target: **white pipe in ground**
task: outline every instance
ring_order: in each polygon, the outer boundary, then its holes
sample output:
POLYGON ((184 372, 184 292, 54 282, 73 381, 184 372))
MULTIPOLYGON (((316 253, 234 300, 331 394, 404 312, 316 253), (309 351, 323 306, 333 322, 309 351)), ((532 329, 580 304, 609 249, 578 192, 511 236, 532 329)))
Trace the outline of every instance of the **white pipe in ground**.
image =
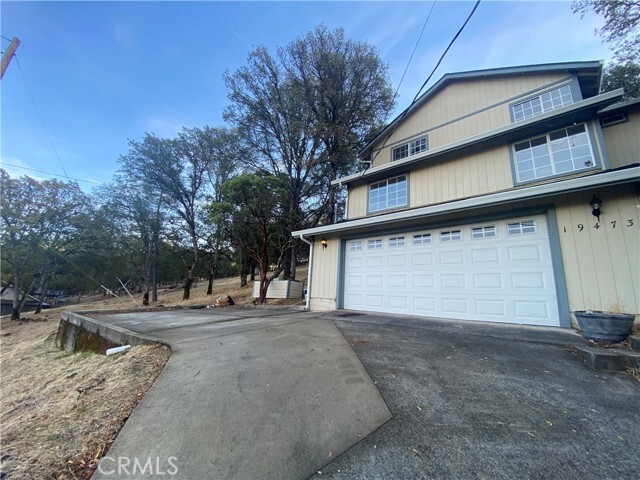
POLYGON ((131 345, 127 345, 118 347, 111 348, 106 350, 106 355, 108 356, 120 353, 125 351, 131 348, 131 345))

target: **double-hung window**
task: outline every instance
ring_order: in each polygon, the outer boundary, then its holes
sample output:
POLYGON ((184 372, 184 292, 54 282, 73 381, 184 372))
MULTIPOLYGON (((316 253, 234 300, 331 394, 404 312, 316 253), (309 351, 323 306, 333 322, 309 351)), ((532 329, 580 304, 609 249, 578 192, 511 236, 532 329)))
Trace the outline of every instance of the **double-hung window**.
POLYGON ((518 182, 526 182, 559 175, 566 174, 591 168, 596 165, 588 134, 584 124, 580 124, 568 128, 555 131, 545 135, 513 144, 516 176, 518 182))
POLYGON ((369 213, 372 213, 384 210, 391 209, 408 205, 407 184, 407 175, 402 175, 397 177, 374 183, 369 186, 369 213))
POLYGON ((525 101, 512 106, 512 112, 514 121, 519 121, 557 109, 570 104, 574 102, 569 84, 561 87, 531 98, 525 101))
POLYGON ((395 161, 427 151, 428 147, 428 142, 426 136, 425 136, 409 142, 398 146, 392 149, 392 161, 395 161))

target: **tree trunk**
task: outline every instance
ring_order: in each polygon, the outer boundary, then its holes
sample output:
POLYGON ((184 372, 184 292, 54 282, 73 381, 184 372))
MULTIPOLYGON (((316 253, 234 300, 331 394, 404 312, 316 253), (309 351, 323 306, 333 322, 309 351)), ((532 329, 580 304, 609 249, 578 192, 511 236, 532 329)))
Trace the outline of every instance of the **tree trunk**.
MULTIPOLYGON (((287 280, 291 279, 292 275, 291 266, 291 256, 292 254, 291 247, 288 247, 285 252, 284 255, 283 262, 284 266, 282 279, 287 280)), ((295 273, 293 273, 294 278, 295 277, 295 273)))
POLYGON ((148 290, 144 293, 143 298, 143 306, 149 306, 149 290, 148 290))
POLYGON ((250 281, 253 282, 255 281, 255 271, 257 267, 255 262, 252 260, 249 265, 250 265, 249 269, 250 277, 250 281))
POLYGON ((189 271, 185 280, 183 290, 184 288, 183 297, 183 301, 185 300, 189 300, 190 298, 190 290, 193 283, 193 275, 191 271, 189 271))
POLYGON ((296 280, 297 257, 297 243, 294 239, 291 244, 291 248, 290 269, 291 274, 290 275, 290 280, 296 280))
POLYGON ((19 303, 17 311, 17 316, 18 317, 14 318, 15 308, 12 314, 12 320, 20 320, 20 315, 23 309, 27 299, 31 290, 35 284, 36 280, 40 277, 40 274, 35 274, 28 287, 25 291, 19 303))
POLYGON ((35 314, 40 314, 42 310, 42 308, 48 287, 50 277, 48 275, 44 280, 42 287, 38 305, 35 311, 35 314))
POLYGON ((13 279, 13 286, 14 290, 13 295, 13 302, 12 307, 11 320, 20 320, 20 278, 18 270, 14 268, 12 273, 13 279))

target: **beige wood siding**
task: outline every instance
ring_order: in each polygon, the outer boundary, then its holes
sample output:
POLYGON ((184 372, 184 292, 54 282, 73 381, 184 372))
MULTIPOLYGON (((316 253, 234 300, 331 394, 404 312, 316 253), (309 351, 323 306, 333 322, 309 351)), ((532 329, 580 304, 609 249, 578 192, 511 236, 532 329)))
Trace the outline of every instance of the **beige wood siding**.
POLYGON ((409 184, 410 206, 416 207, 445 202, 507 189, 513 187, 513 183, 510 164, 509 148, 505 146, 457 159, 437 163, 412 171, 409 175, 409 184))
POLYGON ((368 185, 363 184, 350 188, 348 199, 348 214, 347 218, 350 219, 362 217, 367 214, 367 204, 368 194, 367 196, 368 185))
MULTIPOLYGON (((513 187, 508 145, 461 158, 442 162, 436 162, 411 171, 409 175, 409 207, 419 207, 503 190, 513 187)), ((348 219, 360 218, 367 215, 367 198, 368 184, 362 184, 351 188, 349 195, 348 219)))
POLYGON ((640 231, 639 198, 640 184, 636 184, 607 189, 570 194, 556 200, 556 211, 570 311, 591 309, 604 310, 620 308, 629 313, 640 313, 640 231), (594 193, 602 200, 602 213, 598 229, 593 228, 598 220, 592 215, 589 203, 594 193), (584 227, 581 232, 579 225, 584 227))
POLYGON ((318 311, 331 310, 336 309, 337 275, 337 269, 340 241, 335 237, 329 236, 325 236, 328 244, 327 248, 323 248, 320 243, 320 239, 316 238, 314 245, 312 272, 312 278, 309 295, 310 295, 310 309, 318 311))
POLYGON ((622 166, 640 162, 640 112, 628 113, 628 122, 604 128, 603 134, 607 148, 608 155, 611 168, 617 168, 622 166))
MULTIPOLYGON (((531 92, 563 79, 569 80, 569 75, 562 73, 501 78, 464 80, 456 81, 436 94, 419 109, 403 121, 387 142, 385 148, 375 157, 374 166, 390 163, 390 151, 394 144, 402 143, 428 130, 430 149, 460 140, 476 134, 503 126, 511 123, 509 105, 518 96, 528 96, 531 92), (449 125, 441 125, 452 121, 449 125), (459 118, 467 115, 471 116, 464 118, 459 118)), ((374 149, 374 156, 382 144, 381 141, 374 149)))

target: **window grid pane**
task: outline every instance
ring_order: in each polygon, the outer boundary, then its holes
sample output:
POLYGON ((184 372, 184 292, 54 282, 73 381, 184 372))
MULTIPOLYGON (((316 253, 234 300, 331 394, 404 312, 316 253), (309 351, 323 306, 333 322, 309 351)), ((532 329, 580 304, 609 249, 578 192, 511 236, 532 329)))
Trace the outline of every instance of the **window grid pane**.
POLYGON ((569 85, 565 85, 561 87, 532 98, 518 104, 512 106, 512 110, 514 121, 519 121, 557 109, 573 103, 571 89, 569 85))
POLYGON ((389 247, 398 247, 405 246, 405 237, 393 237, 389 239, 389 247))
POLYGON ((408 202, 407 199, 407 175, 402 176, 376 183, 370 185, 369 200, 369 211, 372 212, 398 207, 406 206, 408 202))
POLYGON ((462 239, 461 231, 460 230, 457 230, 453 231, 447 231, 441 232, 441 242, 457 241, 462 239))
POLYGON ((375 240, 369 240, 368 243, 367 248, 370 249, 376 249, 383 248, 383 243, 381 239, 377 239, 375 240))
POLYGON ((413 238, 413 245, 431 244, 431 234, 420 234, 418 235, 414 235, 413 238))
POLYGON ((356 251, 363 250, 363 242, 361 241, 358 241, 354 242, 350 242, 350 250, 352 251, 356 251))
POLYGON ((478 227, 472 229, 472 238, 485 238, 496 237, 496 231, 495 226, 488 226, 484 227, 478 227))
POLYGON ((584 123, 565 129, 558 130, 541 137, 514 144, 514 158, 518 182, 534 180, 559 174, 568 173, 585 169, 595 166, 595 161, 584 123))

